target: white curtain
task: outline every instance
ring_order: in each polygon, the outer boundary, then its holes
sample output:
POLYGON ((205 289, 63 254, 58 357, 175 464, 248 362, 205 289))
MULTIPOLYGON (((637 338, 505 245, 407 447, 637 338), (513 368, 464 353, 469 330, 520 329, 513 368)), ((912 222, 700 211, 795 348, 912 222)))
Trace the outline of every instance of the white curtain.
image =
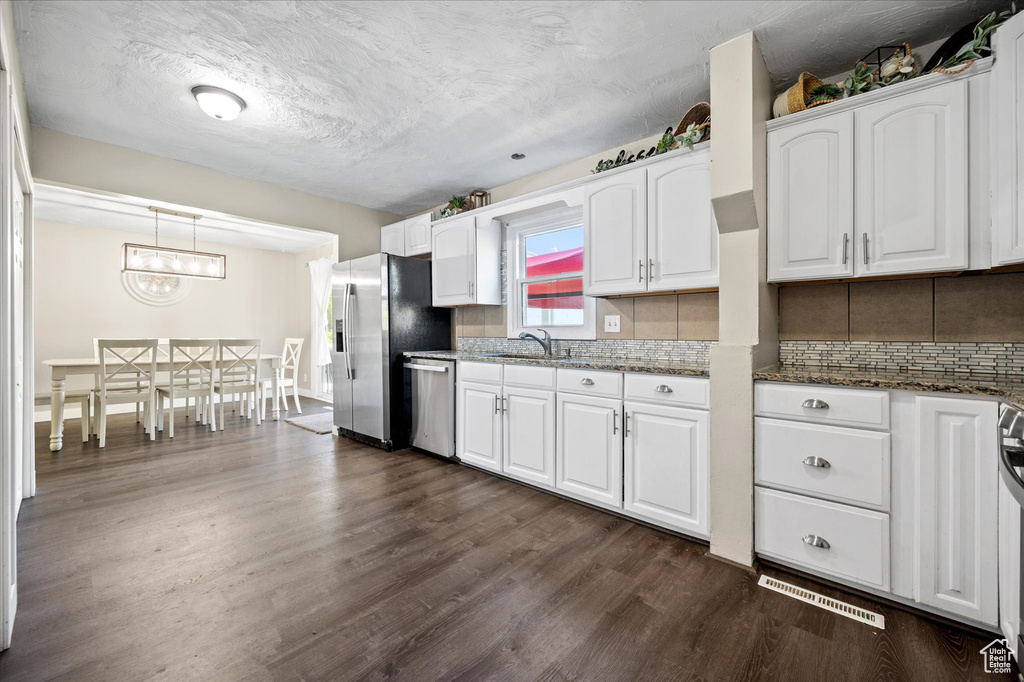
POLYGON ((312 326, 311 341, 311 356, 315 372, 319 367, 331 364, 331 357, 327 342, 327 326, 330 322, 327 318, 327 312, 331 294, 331 274, 333 262, 329 257, 308 262, 311 281, 311 296, 313 307, 314 321, 312 326))

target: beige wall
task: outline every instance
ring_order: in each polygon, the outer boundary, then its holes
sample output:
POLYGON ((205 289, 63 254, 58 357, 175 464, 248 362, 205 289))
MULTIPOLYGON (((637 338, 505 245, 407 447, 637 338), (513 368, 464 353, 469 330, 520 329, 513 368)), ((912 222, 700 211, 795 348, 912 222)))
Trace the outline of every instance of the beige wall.
MULTIPOLYGON (((280 352, 285 337, 308 335, 310 314, 308 273, 303 283, 298 254, 217 245, 215 250, 227 255, 229 277, 222 281, 195 280, 190 294, 182 301, 172 306, 154 307, 137 302, 121 287, 120 254, 121 244, 136 236, 129 232, 36 220, 35 273, 35 376, 37 391, 48 391, 51 372, 40 363, 48 358, 91 357, 93 337, 260 337, 269 351, 280 352)), ((90 386, 92 380, 82 377, 69 378, 69 388, 90 386)), ((192 243, 167 239, 166 246, 190 248, 192 243)))
POLYGON ((379 227, 400 220, 401 216, 219 172, 199 166, 33 126, 32 130, 31 165, 34 178, 80 187, 180 204, 262 221, 323 231, 339 235, 339 259, 344 260, 379 252, 379 227))

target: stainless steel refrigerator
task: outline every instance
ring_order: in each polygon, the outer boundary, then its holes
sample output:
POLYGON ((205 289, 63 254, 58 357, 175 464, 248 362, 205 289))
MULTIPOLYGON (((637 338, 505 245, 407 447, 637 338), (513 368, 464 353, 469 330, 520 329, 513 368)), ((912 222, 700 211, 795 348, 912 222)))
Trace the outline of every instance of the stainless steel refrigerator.
POLYGON ((334 422, 339 434, 390 450, 408 446, 411 407, 407 376, 403 369, 403 353, 409 351, 450 349, 451 345, 451 310, 432 307, 430 261, 381 253, 337 264, 332 271, 332 302, 334 338, 332 357, 334 384, 334 422))

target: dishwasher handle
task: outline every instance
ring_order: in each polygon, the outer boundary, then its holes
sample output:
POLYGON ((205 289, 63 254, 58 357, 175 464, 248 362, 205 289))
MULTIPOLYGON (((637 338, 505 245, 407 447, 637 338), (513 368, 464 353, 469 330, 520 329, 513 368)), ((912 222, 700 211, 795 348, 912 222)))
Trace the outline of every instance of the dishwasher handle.
POLYGON ((448 366, 428 365, 409 363, 404 363, 403 366, 408 369, 415 370, 427 371, 445 373, 448 371, 448 366))

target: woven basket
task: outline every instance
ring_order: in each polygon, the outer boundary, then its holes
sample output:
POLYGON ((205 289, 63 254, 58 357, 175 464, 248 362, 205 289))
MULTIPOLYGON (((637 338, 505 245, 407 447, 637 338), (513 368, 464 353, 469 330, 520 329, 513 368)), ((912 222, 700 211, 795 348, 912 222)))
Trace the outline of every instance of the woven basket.
MULTIPOLYGON (((676 129, 673 135, 681 135, 689 125, 694 124, 701 128, 705 127, 710 128, 711 110, 711 105, 707 102, 699 102, 690 108, 683 117, 676 129)), ((701 140, 704 141, 711 139, 711 132, 709 128, 706 136, 701 140)))
POLYGON ((776 117, 783 116, 805 110, 812 90, 825 84, 822 80, 810 73, 804 72, 799 75, 797 82, 777 98, 773 106, 773 112, 776 117))

